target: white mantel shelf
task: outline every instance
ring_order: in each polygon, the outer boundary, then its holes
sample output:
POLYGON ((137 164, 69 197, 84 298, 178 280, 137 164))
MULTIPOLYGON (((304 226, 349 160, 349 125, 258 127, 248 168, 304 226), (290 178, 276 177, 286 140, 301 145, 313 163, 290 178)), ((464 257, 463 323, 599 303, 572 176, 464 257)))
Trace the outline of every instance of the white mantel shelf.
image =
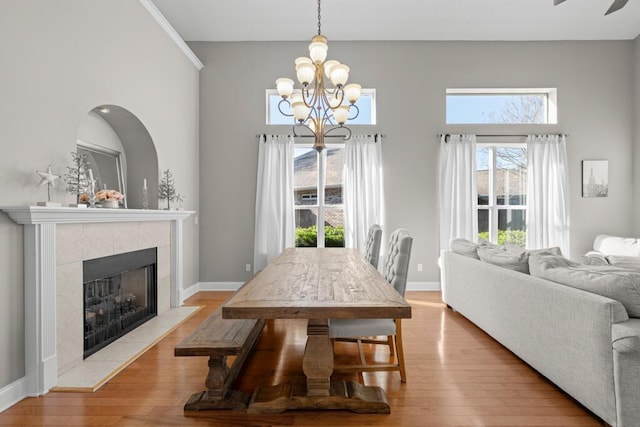
POLYGON ((192 211, 58 207, 32 206, 0 207, 15 222, 23 226, 24 245, 25 319, 25 362, 26 378, 25 391, 28 396, 38 396, 46 393, 57 384, 58 370, 56 339, 56 224, 139 222, 150 221, 171 221, 171 261, 170 307, 178 307, 182 305, 183 274, 183 220, 196 212, 192 211))
POLYGON ((183 220, 196 212, 194 211, 165 210, 121 209, 93 208, 58 207, 32 206, 11 206, 9 207, 0 207, 0 210, 6 212, 13 221, 21 225, 34 224, 61 223, 89 223, 147 221, 160 221, 183 220))

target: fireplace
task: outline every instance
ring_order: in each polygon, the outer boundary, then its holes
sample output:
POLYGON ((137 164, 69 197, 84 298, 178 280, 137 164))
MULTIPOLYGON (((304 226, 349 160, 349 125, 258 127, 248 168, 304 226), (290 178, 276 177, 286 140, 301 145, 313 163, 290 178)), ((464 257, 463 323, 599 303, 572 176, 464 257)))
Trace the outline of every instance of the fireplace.
POLYGON ((89 260, 83 262, 84 338, 84 359, 157 315, 157 248, 146 249, 89 260))

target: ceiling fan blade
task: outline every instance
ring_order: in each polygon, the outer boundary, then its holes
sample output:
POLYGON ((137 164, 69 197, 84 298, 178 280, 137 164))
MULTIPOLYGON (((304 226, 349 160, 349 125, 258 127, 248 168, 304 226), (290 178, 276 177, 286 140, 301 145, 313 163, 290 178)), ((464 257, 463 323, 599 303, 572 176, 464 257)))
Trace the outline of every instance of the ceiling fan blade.
POLYGON ((629 0, 615 0, 605 14, 605 16, 610 14, 620 9, 626 5, 628 1, 629 0))
POLYGON ((566 0, 554 0, 554 6, 556 6, 564 2, 566 0))

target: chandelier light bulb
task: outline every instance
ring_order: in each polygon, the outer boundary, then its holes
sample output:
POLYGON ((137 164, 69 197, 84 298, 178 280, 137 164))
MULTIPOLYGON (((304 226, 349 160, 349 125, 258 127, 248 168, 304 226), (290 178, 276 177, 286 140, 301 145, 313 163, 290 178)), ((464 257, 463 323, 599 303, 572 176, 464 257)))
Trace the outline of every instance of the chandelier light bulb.
POLYGON ((340 62, 336 60, 328 60, 324 62, 324 73, 327 77, 328 79, 331 74, 331 70, 333 67, 334 66, 340 64, 340 62))
POLYGON ((344 125, 348 119, 349 113, 349 107, 344 105, 337 108, 333 111, 334 118, 336 122, 340 125, 344 125))
POLYGON ((290 97, 291 106, 294 103, 298 102, 303 103, 303 99, 302 92, 300 89, 295 89, 290 97))
POLYGON ((345 97, 350 104, 354 104, 359 98, 361 94, 361 85, 353 83, 348 85, 344 86, 345 97))
POLYGON ((339 101, 338 100, 334 94, 329 94, 328 96, 327 94, 327 99, 328 105, 331 109, 335 109, 339 107, 340 105, 339 101))
POLYGON ((304 103, 305 102, 299 101, 292 103, 292 107, 294 116, 297 121, 302 122, 308 118, 310 110, 304 103))
POLYGON ((277 90, 280 96, 286 99, 293 93, 294 83, 293 79, 285 78, 279 78, 276 82, 277 90))
POLYGON ((328 50, 327 40, 325 36, 321 35, 318 35, 313 37, 309 46, 309 55, 314 64, 322 64, 325 60, 327 56, 328 50))
POLYGON ((296 70, 297 77, 300 83, 304 86, 309 85, 314 80, 315 72, 315 66, 310 63, 301 63, 297 65, 296 70))
POLYGON ((333 84, 338 87, 342 87, 346 82, 348 80, 349 68, 346 64, 339 64, 338 65, 334 65, 331 69, 330 79, 333 84))
POLYGON ((306 57, 299 57, 295 59, 295 68, 297 72, 298 68, 299 65, 304 63, 313 64, 312 60, 310 58, 306 57))

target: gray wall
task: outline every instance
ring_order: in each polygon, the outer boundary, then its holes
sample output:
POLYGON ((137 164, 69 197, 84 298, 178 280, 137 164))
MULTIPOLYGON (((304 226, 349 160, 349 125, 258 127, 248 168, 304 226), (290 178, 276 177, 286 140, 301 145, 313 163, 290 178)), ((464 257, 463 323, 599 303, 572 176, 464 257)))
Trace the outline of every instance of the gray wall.
MULTIPOLYGON (((398 227, 408 228, 414 237, 410 282, 439 282, 437 180, 438 154, 436 134, 441 132, 522 133, 564 132, 569 134, 568 147, 571 193, 571 254, 574 258, 589 250, 594 236, 599 233, 628 234, 632 228, 632 142, 634 125, 632 119, 632 53, 635 45, 630 41, 581 42, 329 42, 329 56, 351 66, 350 80, 377 89, 378 125, 369 130, 359 128, 354 131, 385 133, 383 153, 387 214, 385 236, 398 227), (559 124, 547 126, 445 126, 445 90, 449 87, 554 87, 558 89, 559 124), (609 159, 610 197, 598 199, 581 198, 581 162, 585 159, 609 159), (424 263, 424 272, 417 272, 417 263, 424 263)), ((255 42, 217 43, 198 42, 189 44, 206 66, 201 75, 201 197, 200 280, 204 282, 242 281, 248 277, 243 267, 252 260, 257 152, 256 133, 290 133, 290 127, 269 127, 265 125, 265 89, 275 87, 275 78, 287 76, 295 79, 293 60, 307 53, 307 42, 255 42)))
MULTIPOLYGON (((146 126, 156 145, 160 169, 172 168, 179 192, 186 195, 185 209, 198 210, 199 72, 170 39, 138 1, 126 0, 99 1, 95 0, 3 0, 0 5, 0 142, 3 154, 0 158, 0 206, 31 205, 46 198, 46 187, 37 187, 38 179, 35 170, 42 170, 51 164, 55 173, 63 174, 75 148, 80 124, 92 108, 103 104, 120 105, 135 114, 146 126)), ((22 227, 14 224, 5 214, 0 214, 0 315, 0 389, 24 376, 24 338, 22 227)), ((185 284, 198 282, 198 235, 192 218, 185 222, 185 284)), ((51 199, 68 203, 74 198, 65 193, 63 183, 59 181, 51 199)))

